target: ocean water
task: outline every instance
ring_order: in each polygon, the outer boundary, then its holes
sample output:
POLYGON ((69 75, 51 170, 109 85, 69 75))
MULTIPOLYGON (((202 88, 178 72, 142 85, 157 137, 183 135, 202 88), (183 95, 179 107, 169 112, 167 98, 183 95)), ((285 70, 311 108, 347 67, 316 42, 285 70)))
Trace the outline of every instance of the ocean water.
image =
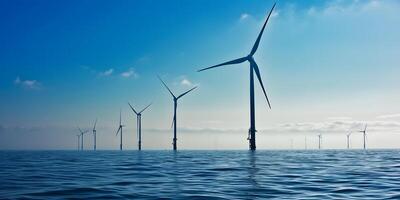
POLYGON ((260 151, 255 152, 247 151, 136 151, 82 151, 0 151, 0 199, 74 199, 157 199, 161 198, 168 199, 280 199, 400 199, 400 150, 356 150, 260 151))

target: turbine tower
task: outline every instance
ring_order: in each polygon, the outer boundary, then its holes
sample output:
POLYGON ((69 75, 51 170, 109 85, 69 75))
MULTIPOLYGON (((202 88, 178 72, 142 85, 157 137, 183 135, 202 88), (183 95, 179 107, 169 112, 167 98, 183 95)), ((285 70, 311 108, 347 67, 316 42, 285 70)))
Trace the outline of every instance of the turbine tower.
POLYGON ((367 124, 365 124, 365 126, 364 130, 358 131, 361 132, 363 133, 363 149, 366 149, 366 134, 367 124))
POLYGON ((176 97, 164 82, 158 75, 158 77, 159 79, 169 92, 172 95, 174 103, 174 115, 172 124, 174 129, 173 146, 173 150, 177 150, 177 135, 176 137, 177 123, 176 115, 177 107, 177 102, 179 99, 193 90, 197 88, 197 86, 196 86, 189 90, 176 97))
POLYGON ((84 133, 85 135, 88 131, 87 130, 83 131, 78 127, 79 130, 81 135, 81 150, 83 150, 84 137, 84 133))
POLYGON ((256 131, 255 122, 255 109, 254 86, 254 71, 260 84, 269 107, 271 110, 271 106, 261 78, 259 68, 255 61, 253 56, 256 52, 258 48, 261 38, 267 23, 276 4, 276 2, 271 9, 265 22, 251 50, 249 55, 236 59, 216 65, 198 70, 198 72, 226 65, 238 64, 243 62, 248 61, 250 65, 250 121, 249 138, 248 136, 249 143, 249 147, 252 151, 256 149, 256 140, 255 135, 256 131))
POLYGON ((97 131, 96 131, 97 117, 96 120, 94 124, 93 130, 92 131, 94 138, 94 151, 96 151, 96 135, 97 131))
POLYGON ((137 129, 138 145, 138 150, 141 150, 141 116, 142 112, 146 110, 151 104, 151 103, 139 112, 138 112, 132 107, 130 103, 128 103, 128 104, 134 113, 136 114, 137 118, 137 129))
POLYGON ((123 130, 122 130, 124 126, 124 125, 121 124, 121 112, 123 111, 120 110, 119 126, 119 127, 116 133, 116 137, 120 131, 120 150, 122 150, 123 139, 122 136, 123 130))
POLYGON ((319 142, 318 145, 318 149, 321 149, 321 146, 322 134, 319 134, 318 137, 319 142))
POLYGON ((307 150, 307 136, 305 136, 305 138, 304 143, 305 141, 304 146, 305 144, 305 150, 307 150))
POLYGON ((349 143, 350 139, 351 131, 347 134, 346 133, 347 139, 347 149, 351 148, 350 147, 350 144, 349 143))

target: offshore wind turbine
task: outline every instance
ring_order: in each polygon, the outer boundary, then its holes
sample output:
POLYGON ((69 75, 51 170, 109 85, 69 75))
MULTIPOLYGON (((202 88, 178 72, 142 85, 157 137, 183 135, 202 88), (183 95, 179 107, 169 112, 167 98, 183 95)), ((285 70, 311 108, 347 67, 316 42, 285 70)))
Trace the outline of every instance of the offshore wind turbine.
POLYGON ((363 133, 363 149, 366 149, 366 134, 367 124, 365 124, 364 130, 358 131, 361 132, 363 133))
POLYGON ((88 131, 87 130, 83 131, 78 127, 79 130, 81 134, 81 150, 83 150, 84 138, 84 133, 85 135, 88 131))
POLYGON ((96 135, 97 131, 96 131, 97 117, 96 120, 94 124, 93 130, 92 131, 94 138, 94 149, 96 152, 96 135))
POLYGON ((305 150, 307 150, 307 136, 305 136, 304 144, 305 146, 305 150))
POLYGON ((321 149, 321 146, 322 134, 319 134, 318 137, 319 142, 318 143, 318 149, 321 149))
POLYGON ((349 143, 350 139, 350 136, 352 132, 350 130, 350 132, 346 134, 347 140, 347 149, 351 148, 350 147, 349 143))
POLYGON ((174 103, 174 115, 172 124, 174 129, 173 143, 173 150, 177 150, 177 133, 176 135, 177 127, 177 117, 176 113, 177 109, 177 103, 180 98, 197 88, 197 86, 194 87, 178 96, 175 96, 172 92, 160 77, 158 76, 159 79, 169 92, 172 95, 174 103))
POLYGON ((133 108, 129 102, 128 103, 133 112, 136 114, 137 118, 137 129, 138 145, 138 150, 141 150, 141 116, 142 112, 146 110, 151 104, 151 103, 139 112, 138 112, 133 108))
POLYGON ((250 121, 249 138, 248 136, 249 143, 249 147, 252 151, 256 149, 256 140, 255 135, 256 131, 255 122, 255 109, 254 86, 254 71, 260 84, 269 107, 271 110, 271 106, 261 78, 259 68, 255 61, 253 57, 257 50, 263 33, 267 23, 276 4, 275 2, 272 7, 264 24, 254 44, 249 54, 249 55, 236 59, 229 61, 216 65, 198 70, 198 72, 226 65, 239 64, 248 61, 250 64, 250 121))
POLYGON ((120 150, 122 150, 123 139, 122 136, 123 130, 122 130, 125 125, 122 125, 121 122, 121 112, 123 111, 120 110, 119 126, 119 127, 116 133, 116 137, 120 131, 120 150))

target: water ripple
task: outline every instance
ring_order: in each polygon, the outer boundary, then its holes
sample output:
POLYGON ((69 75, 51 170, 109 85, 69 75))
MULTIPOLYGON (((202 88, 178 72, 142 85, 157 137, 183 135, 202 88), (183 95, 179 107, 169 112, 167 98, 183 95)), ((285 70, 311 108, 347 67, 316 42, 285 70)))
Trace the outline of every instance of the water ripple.
POLYGON ((181 151, 177 152, 167 151, 99 151, 95 152, 87 151, 82 152, 66 151, 0 151, 0 199, 52 199, 57 198, 80 199, 84 198, 103 199, 254 199, 400 199, 400 152, 396 150, 376 150, 370 151, 353 150, 349 151, 331 150, 324 151, 259 151, 255 152, 243 151, 181 151))

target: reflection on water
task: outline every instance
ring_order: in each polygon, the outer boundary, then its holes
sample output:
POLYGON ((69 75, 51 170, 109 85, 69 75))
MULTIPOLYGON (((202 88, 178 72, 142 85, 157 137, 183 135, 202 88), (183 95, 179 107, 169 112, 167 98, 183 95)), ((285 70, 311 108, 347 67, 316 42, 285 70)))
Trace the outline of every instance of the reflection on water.
POLYGON ((250 182, 254 190, 259 190, 260 188, 260 187, 257 181, 257 174, 256 174, 258 170, 256 166, 256 161, 257 157, 256 153, 258 153, 255 151, 250 151, 248 152, 249 162, 250 160, 248 170, 250 182))
POLYGON ((175 199, 248 199, 252 198, 301 199, 400 199, 400 151, 394 150, 383 150, 363 151, 359 150, 345 151, 324 151, 175 151, 99 151, 95 152, 53 151, 0 151, 0 199, 9 198, 33 198, 38 199, 61 198, 92 198, 96 199, 129 198, 154 199, 161 197, 175 199))

